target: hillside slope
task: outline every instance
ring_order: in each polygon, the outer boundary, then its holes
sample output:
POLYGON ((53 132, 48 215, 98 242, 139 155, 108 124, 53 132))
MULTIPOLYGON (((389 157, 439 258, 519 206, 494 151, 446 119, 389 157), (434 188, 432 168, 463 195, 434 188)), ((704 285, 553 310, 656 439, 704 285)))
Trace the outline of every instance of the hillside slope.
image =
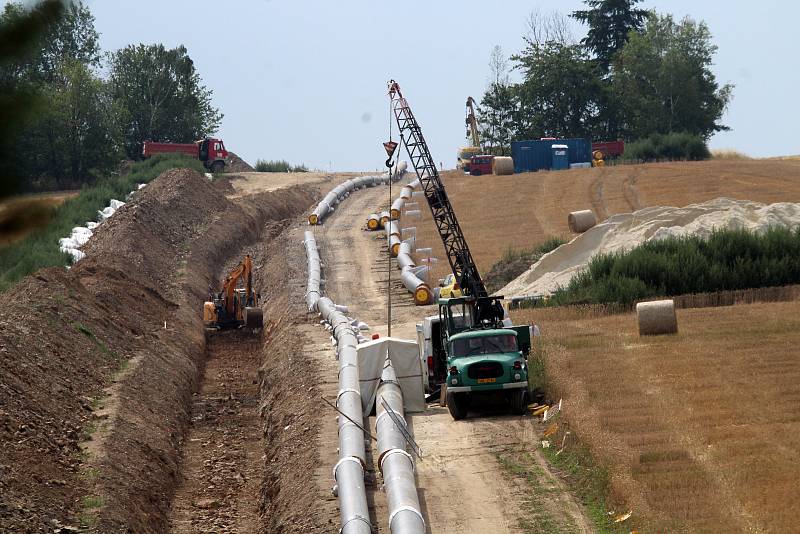
MULTIPOLYGON (((767 203, 782 202, 800 202, 800 160, 712 160, 704 162, 682 162, 620 166, 552 172, 526 173, 508 176, 469 176, 457 171, 447 171, 441 176, 480 271, 485 274, 508 248, 530 248, 542 242, 549 236, 573 237, 567 225, 567 214, 572 211, 591 208, 600 221, 613 214, 627 213, 649 206, 684 206, 723 197, 767 203)), ((435 274, 439 279, 449 270, 444 259, 444 251, 423 199, 419 199, 423 220, 404 220, 403 226, 417 226, 418 247, 433 247, 433 255, 443 260, 436 265, 435 274)))

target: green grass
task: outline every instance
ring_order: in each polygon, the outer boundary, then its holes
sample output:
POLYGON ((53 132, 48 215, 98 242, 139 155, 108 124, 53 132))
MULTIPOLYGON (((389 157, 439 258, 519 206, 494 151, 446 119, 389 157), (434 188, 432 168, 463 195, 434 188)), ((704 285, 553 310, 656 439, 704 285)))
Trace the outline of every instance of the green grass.
POLYGON ((284 160, 266 160, 258 159, 254 167, 257 172, 308 172, 307 167, 303 164, 295 166, 284 160))
POLYGON ((788 285, 800 283, 800 228, 793 230, 782 227, 774 227, 760 233, 743 230, 716 230, 707 240, 694 236, 669 238, 645 243, 627 252, 599 255, 592 258, 587 269, 573 278, 565 289, 556 293, 549 301, 550 305, 603 304, 617 303, 627 305, 646 298, 788 285))
POLYGON ((503 287, 526 271, 530 266, 541 258, 545 254, 553 250, 566 242, 562 237, 550 237, 543 243, 535 247, 528 249, 516 249, 510 248, 506 250, 500 260, 495 263, 485 277, 485 283, 490 292, 496 291, 503 287))
POLYGON ((503 453, 497 453, 496 457, 502 470, 511 476, 523 479, 525 487, 520 518, 518 525, 521 530, 527 534, 543 534, 576 532, 577 528, 567 514, 561 514, 545 505, 546 501, 557 502, 552 495, 555 491, 547 485, 545 473, 537 464, 531 453, 523 451, 511 451, 503 453))
POLYGON ((184 156, 164 154, 133 164, 129 171, 122 174, 99 180, 96 184, 83 188, 78 196, 65 202, 54 210, 52 219, 48 225, 35 231, 19 242, 0 248, 0 292, 5 291, 24 277, 43 267, 70 265, 71 257, 59 250, 58 239, 69 236, 73 227, 85 225, 87 221, 96 221, 97 212, 107 206, 110 199, 124 200, 129 192, 136 188, 136 184, 149 182, 165 171, 175 168, 190 168, 199 172, 206 172, 200 162, 184 156))
MULTIPOLYGON (((629 524, 613 524, 613 515, 609 515, 606 497, 609 491, 609 479, 607 471, 603 468, 595 464, 588 450, 573 443, 568 443, 561 453, 558 452, 562 437, 560 433, 552 436, 551 447, 542 450, 545 457, 551 465, 566 475, 568 485, 577 495, 584 506, 588 516, 600 534, 618 534, 630 532, 629 524)), ((617 514, 623 511, 617 510, 617 514)))

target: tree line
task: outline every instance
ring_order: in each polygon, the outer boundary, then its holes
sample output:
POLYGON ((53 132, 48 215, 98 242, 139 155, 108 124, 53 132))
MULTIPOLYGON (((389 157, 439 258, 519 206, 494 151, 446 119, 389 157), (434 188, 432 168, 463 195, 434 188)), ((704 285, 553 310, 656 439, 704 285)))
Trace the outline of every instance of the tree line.
POLYGON ((699 139, 703 145, 713 133, 730 129, 720 122, 732 95, 732 84, 719 85, 710 68, 717 49, 707 25, 687 17, 677 21, 672 16, 637 8, 641 0, 586 0, 587 9, 573 12, 567 17, 557 13, 545 15, 535 12, 530 15, 524 49, 506 60, 499 46, 494 48, 490 60, 491 78, 480 104, 479 117, 483 142, 495 154, 509 154, 511 141, 547 137, 588 137, 599 140, 637 140, 680 133, 699 139), (589 28, 583 39, 577 40, 571 32, 569 17, 584 24, 589 28), (520 82, 511 82, 511 71, 521 73, 520 82))
POLYGON ((8 3, 0 15, 0 103, 15 107, 2 113, 7 122, 0 129, 0 167, 7 180, 0 194, 10 194, 14 188, 28 191, 73 188, 96 181, 116 168, 122 159, 141 159, 143 141, 191 142, 214 133, 221 123, 222 115, 212 104, 212 92, 204 86, 185 46, 169 49, 160 44, 135 44, 105 54, 101 49, 93 15, 81 0, 64 3, 58 0, 46 0, 29 9, 19 2, 8 3))

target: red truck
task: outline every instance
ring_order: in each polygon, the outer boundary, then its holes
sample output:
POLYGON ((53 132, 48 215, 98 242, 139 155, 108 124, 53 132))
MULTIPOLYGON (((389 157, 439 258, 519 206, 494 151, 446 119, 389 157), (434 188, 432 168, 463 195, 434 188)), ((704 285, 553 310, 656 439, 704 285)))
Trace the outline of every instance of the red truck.
POLYGON ((621 156, 624 152, 624 141, 618 140, 619 141, 597 142, 592 142, 592 155, 597 151, 603 152, 603 159, 609 159, 621 156))
POLYGON ((225 148, 222 139, 207 138, 206 139, 187 144, 169 143, 164 143, 149 141, 145 141, 143 147, 143 157, 148 158, 156 154, 167 153, 180 153, 201 160, 206 168, 215 173, 223 172, 225 167, 225 161, 228 156, 228 152, 225 148))
POLYGON ((471 157, 470 162, 469 171, 470 175, 475 176, 493 174, 493 170, 492 166, 494 157, 493 155, 477 155, 471 157))

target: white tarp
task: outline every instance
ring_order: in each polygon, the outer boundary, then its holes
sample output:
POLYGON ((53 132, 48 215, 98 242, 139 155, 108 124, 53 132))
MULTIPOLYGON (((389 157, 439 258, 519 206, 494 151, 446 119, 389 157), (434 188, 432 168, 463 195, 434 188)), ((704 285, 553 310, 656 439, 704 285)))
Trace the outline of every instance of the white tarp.
POLYGON ((425 411, 425 401, 423 385, 423 375, 417 342, 395 338, 381 338, 358 345, 358 362, 360 382, 360 391, 364 413, 370 413, 374 404, 378 387, 386 358, 390 358, 403 394, 404 411, 408 413, 425 411))

